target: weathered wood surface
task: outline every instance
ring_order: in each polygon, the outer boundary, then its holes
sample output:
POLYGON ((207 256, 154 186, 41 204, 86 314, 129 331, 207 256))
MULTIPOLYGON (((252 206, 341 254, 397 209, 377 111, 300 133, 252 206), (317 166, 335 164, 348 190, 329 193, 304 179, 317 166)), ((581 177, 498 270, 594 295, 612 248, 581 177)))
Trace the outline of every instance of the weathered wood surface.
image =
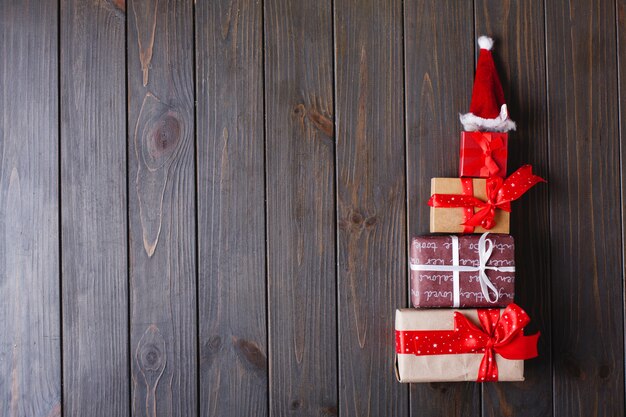
POLYGON ((198 292, 200 352, 200 416, 265 416, 268 410, 268 387, 266 297, 263 91, 262 4, 249 0, 233 1, 225 0, 196 3, 196 45, 198 185, 198 251, 199 261, 198 292))
POLYGON ((373 1, 337 0, 335 4, 336 136, 338 275, 339 370, 339 412, 345 416, 399 416, 408 414, 408 386, 395 382, 394 360, 394 312, 397 307, 405 305, 407 298, 405 147, 404 138, 404 120, 402 20, 402 1, 390 1, 383 4, 373 1))
MULTIPOLYGON (((619 99, 619 140, 621 184, 621 216, 622 228, 621 232, 622 244, 622 278, 626 273, 626 229, 625 225, 626 217, 626 206, 624 203, 626 196, 626 183, 625 179, 626 173, 626 146, 625 142, 626 128, 626 46, 626 2, 623 0, 618 0, 616 4, 617 38, 618 77, 619 99)), ((626 321, 625 319, 623 332, 626 334, 626 321)), ((623 293, 626 294, 626 289, 622 288, 623 293)))
POLYGON ((302 2, 298 0, 267 0, 264 7, 265 58, 267 237, 269 335, 270 415, 327 416, 337 415, 337 371, 336 276, 334 177, 334 128, 332 30, 332 11, 329 2, 302 2))
POLYGON ((0 415, 12 416, 360 416, 624 416, 624 184, 622 180, 626 50, 626 3, 622 0, 521 2, 482 0, 466 3, 424 0, 304 2, 293 0, 110 0, 0 2, 0 348, 0 415), (393 312, 408 305, 406 245, 412 235, 428 232, 429 179, 434 176, 454 176, 458 173, 459 114, 469 108, 476 53, 475 37, 483 33, 494 35, 496 60, 517 132, 510 133, 510 171, 527 162, 548 179, 515 203, 511 226, 517 245, 517 302, 533 316, 529 331, 541 330, 540 358, 527 363, 524 384, 397 384, 393 372, 393 312))
POLYGON ((61 108, 61 217, 63 249, 62 253, 63 348, 64 414, 68 416, 127 416, 129 408, 128 299, 126 160, 125 11, 106 3, 88 3, 72 0, 63 0, 61 4, 61 72, 60 104, 61 108))
POLYGON ((555 1, 546 3, 547 101, 549 144, 551 285, 552 298, 553 408, 556 416, 624 415, 624 329, 623 325, 624 303, 621 237, 620 161, 615 4, 611 2, 555 1))
POLYGON ((0 415, 12 417, 32 416, 36 417, 61 416, 61 356, 60 287, 59 176, 58 37, 57 2, 0 2, 0 366, 0 415))
MULTIPOLYGON (((458 160, 461 125, 458 118, 458 113, 467 111, 472 91, 474 66, 473 11, 471 2, 410 0, 404 2, 405 76, 407 196, 408 244, 413 236, 429 233, 429 223, 430 207, 426 204, 431 192, 430 177, 454 177, 458 175, 459 166, 458 160), (431 40, 428 49, 421 45, 443 26, 448 27, 447 36, 438 36, 431 40)), ((473 383, 411 384, 411 415, 423 417, 444 415, 469 417, 480 415, 480 387, 473 383)))
POLYGON ((510 115, 517 124, 517 130, 509 134, 509 174, 524 164, 531 163, 536 174, 548 179, 549 183, 536 186, 514 205, 514 211, 511 217, 511 234, 515 237, 516 251, 516 275, 520 278, 516 282, 516 302, 530 314, 532 321, 528 328, 529 334, 541 330, 540 358, 525 363, 525 382, 510 384, 484 384, 482 395, 483 416, 548 416, 552 414, 552 379, 548 376, 551 372, 551 332, 550 249, 549 190, 554 186, 548 177, 548 115, 545 108, 547 98, 546 91, 545 37, 544 30, 544 9, 529 2, 504 2, 488 0, 476 1, 476 32, 492 34, 496 42, 494 47, 496 64, 502 79, 510 115))
POLYGON ((195 189, 194 52, 192 4, 186 1, 141 1, 129 1, 127 6, 128 20, 127 40, 128 56, 128 166, 130 261, 130 342, 133 416, 195 416, 197 412, 196 231, 195 189))

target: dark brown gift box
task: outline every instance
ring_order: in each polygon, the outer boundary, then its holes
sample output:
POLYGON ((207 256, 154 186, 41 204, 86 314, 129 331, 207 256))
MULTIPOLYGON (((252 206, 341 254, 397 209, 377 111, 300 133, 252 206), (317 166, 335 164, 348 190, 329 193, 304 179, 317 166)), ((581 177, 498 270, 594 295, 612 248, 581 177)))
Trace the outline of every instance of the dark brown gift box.
MULTIPOLYGON (((453 271, 443 271, 415 270, 417 265, 426 265, 419 269, 427 269, 429 265, 453 265, 453 253, 452 236, 456 236, 458 240, 459 254, 458 266, 479 267, 479 241, 482 235, 472 234, 467 235, 431 235, 415 237, 411 242, 410 257, 411 268, 410 281, 412 305, 417 308, 454 307, 453 297, 454 293, 453 271)), ((486 269, 485 274, 498 290, 498 300, 493 303, 488 301, 481 290, 478 271, 464 272, 459 272, 459 307, 475 308, 494 307, 504 307, 513 302, 515 272, 506 272, 486 269)), ((488 234, 485 238, 493 242, 493 250, 485 265, 492 267, 514 267, 514 240, 512 236, 504 234, 488 234)), ((495 294, 490 291, 490 297, 495 299, 495 294)))

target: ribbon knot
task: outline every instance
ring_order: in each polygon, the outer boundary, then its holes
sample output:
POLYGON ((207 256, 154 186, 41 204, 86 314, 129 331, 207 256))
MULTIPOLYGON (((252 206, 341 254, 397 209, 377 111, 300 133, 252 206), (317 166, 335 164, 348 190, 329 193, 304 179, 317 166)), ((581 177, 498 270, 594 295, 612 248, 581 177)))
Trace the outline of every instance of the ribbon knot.
POLYGON ((461 158, 469 172, 476 172, 482 177, 487 177, 494 176, 505 169, 499 166, 496 160, 496 155, 500 155, 506 158, 506 146, 501 133, 497 134, 490 132, 464 132, 466 138, 469 138, 476 146, 468 143, 461 147, 461 158))
POLYGON ((490 337, 487 342, 485 346, 486 349, 492 349, 494 347, 495 343, 495 338, 491 337, 490 337))
POLYGON ((495 226, 495 210, 500 209, 510 213, 511 209, 510 203, 518 198, 535 185, 540 182, 546 182, 543 178, 532 174, 532 168, 529 164, 520 168, 505 180, 500 177, 491 177, 486 180, 486 189, 487 201, 483 201, 472 195, 440 194, 433 194, 428 202, 429 206, 436 208, 452 208, 479 209, 472 215, 466 216, 466 221, 462 224, 471 228, 481 226, 486 230, 489 230, 495 226))
POLYGON ((484 353, 479 369, 478 381, 498 381, 498 370, 495 355, 496 353, 507 359, 515 360, 520 359, 527 359, 537 356, 537 341, 540 333, 530 336, 523 335, 523 329, 530 321, 527 313, 515 304, 509 304, 500 317, 500 310, 478 310, 480 328, 476 326, 465 316, 459 312, 455 312, 455 331, 460 331, 472 335, 471 342, 466 342, 465 348, 476 353, 484 353))
POLYGON ((483 133, 479 135, 472 135, 473 140, 478 144, 481 149, 483 162, 490 176, 495 175, 500 169, 500 168, 493 158, 493 152, 504 147, 504 144, 500 136, 496 136, 495 138, 489 133, 483 133))
POLYGON ((490 280, 486 272, 488 270, 507 272, 511 272, 511 267, 502 267, 488 266, 487 264, 493 252, 494 246, 493 241, 487 238, 489 232, 482 234, 479 240, 478 245, 479 265, 478 269, 479 275, 479 280, 482 292, 488 302, 493 303, 497 302, 499 296, 498 291, 494 284, 490 280), (494 300, 491 299, 489 289, 495 294, 494 300))

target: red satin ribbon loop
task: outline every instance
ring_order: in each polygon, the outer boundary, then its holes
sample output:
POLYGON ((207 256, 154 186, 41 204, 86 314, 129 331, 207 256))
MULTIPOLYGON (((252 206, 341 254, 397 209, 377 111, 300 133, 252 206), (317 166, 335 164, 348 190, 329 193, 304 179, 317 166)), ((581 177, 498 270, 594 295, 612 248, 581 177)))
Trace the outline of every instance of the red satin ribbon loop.
POLYGON ((454 312, 454 330, 450 331, 435 330, 413 331, 396 330, 396 352, 404 354, 428 355, 476 353, 484 354, 480 364, 477 378, 477 382, 498 381, 498 370, 495 355, 496 353, 509 360, 521 360, 530 359, 538 356, 537 347, 539 333, 529 336, 523 335, 523 328, 530 322, 530 318, 525 311, 515 304, 509 304, 501 315, 499 309, 477 309, 480 327, 473 324, 468 318, 458 311, 454 312))
POLYGON ((463 225, 473 227, 482 226, 485 230, 489 230, 495 226, 495 210, 500 209, 509 212, 511 211, 510 202, 517 199, 536 184, 540 182, 545 182, 544 179, 533 174, 531 165, 524 165, 505 180, 500 177, 491 177, 486 180, 486 187, 487 201, 483 201, 471 195, 441 194, 433 194, 428 202, 429 206, 437 208, 478 208, 479 210, 468 219, 466 218, 463 225))

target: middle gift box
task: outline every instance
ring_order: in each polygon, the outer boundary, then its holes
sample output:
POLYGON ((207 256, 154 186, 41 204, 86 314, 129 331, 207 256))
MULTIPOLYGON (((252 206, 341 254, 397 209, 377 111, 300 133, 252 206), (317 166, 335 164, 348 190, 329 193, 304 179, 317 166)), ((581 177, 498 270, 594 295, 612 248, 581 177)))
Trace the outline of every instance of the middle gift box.
POLYGON ((509 213, 511 209, 511 202, 517 199, 539 182, 545 182, 542 178, 532 173, 532 166, 524 165, 505 179, 496 176, 485 179, 471 178, 433 178, 431 182, 431 196, 428 203, 431 207, 430 214, 430 233, 480 233, 488 231, 495 233, 509 233, 509 213))
POLYGON ((410 289, 412 305, 417 308, 450 307, 457 308, 504 307, 514 301, 515 266, 514 251, 514 239, 510 235, 485 233, 481 235, 429 235, 412 238, 410 250, 410 289))

